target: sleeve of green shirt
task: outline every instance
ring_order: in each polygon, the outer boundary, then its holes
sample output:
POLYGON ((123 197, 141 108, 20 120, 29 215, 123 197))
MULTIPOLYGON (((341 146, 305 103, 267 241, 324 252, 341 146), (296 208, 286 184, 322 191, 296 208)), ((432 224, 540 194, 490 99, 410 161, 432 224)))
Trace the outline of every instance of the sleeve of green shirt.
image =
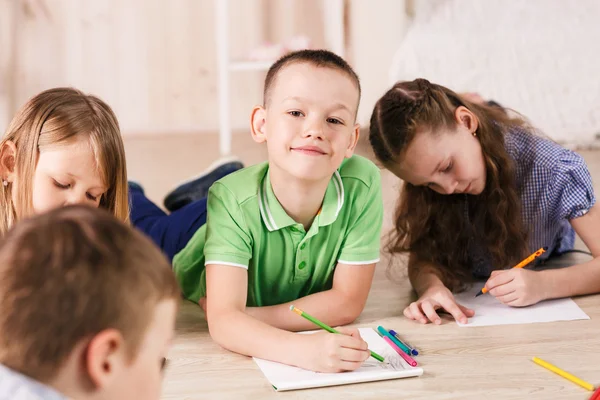
POLYGON ((244 217, 244 214, 236 198, 225 186, 217 182, 212 187, 209 192, 206 243, 204 250, 205 264, 220 264, 248 268, 248 263, 252 256, 252 239, 244 217))
POLYGON ((370 264, 379 261, 380 251, 380 238, 382 226, 383 214, 383 204, 381 190, 381 179, 379 170, 375 166, 370 185, 367 190, 368 190, 363 206, 357 212, 354 222, 346 235, 346 238, 342 247, 338 262, 345 264, 370 264))

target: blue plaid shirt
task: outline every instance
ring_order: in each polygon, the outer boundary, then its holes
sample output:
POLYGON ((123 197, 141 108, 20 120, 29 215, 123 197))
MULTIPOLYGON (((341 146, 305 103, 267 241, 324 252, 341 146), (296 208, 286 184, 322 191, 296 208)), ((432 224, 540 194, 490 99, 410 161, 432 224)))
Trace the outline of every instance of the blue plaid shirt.
MULTIPOLYGON (((548 251, 538 258, 538 262, 552 256, 574 248, 575 233, 569 221, 585 215, 596 202, 591 178, 585 162, 579 154, 564 148, 550 140, 516 129, 505 134, 506 150, 515 163, 517 189, 521 196, 522 216, 525 226, 529 231, 529 247, 532 252, 547 245, 548 251)), ((475 277, 488 277, 493 268, 485 250, 472 245, 469 252, 475 277)))
POLYGON ((67 400, 67 398, 53 389, 13 370, 1 364, 0 365, 0 400, 67 400))

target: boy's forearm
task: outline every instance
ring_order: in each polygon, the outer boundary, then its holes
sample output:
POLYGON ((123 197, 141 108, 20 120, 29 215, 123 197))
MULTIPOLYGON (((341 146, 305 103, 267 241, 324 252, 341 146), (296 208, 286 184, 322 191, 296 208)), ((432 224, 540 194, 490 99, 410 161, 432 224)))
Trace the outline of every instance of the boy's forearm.
POLYGON ((212 338, 220 345, 228 350, 241 354, 279 362, 291 365, 298 365, 298 354, 292 350, 297 348, 298 341, 302 339, 296 334, 272 327, 241 311, 232 311, 215 318, 209 318, 209 330, 212 338))
POLYGON ((566 297, 596 293, 600 293, 600 256, 588 262, 565 268, 545 270, 538 273, 542 274, 543 283, 546 289, 544 298, 549 299, 566 297))
POLYGON ((345 295, 334 289, 325 291, 313 294, 288 303, 265 307, 252 307, 246 308, 246 313, 251 316, 271 326, 290 331, 298 331, 318 329, 316 325, 305 319, 290 311, 290 305, 293 305, 325 323, 331 326, 338 326, 348 324, 355 320, 362 311, 365 303, 355 299, 350 299, 345 295))

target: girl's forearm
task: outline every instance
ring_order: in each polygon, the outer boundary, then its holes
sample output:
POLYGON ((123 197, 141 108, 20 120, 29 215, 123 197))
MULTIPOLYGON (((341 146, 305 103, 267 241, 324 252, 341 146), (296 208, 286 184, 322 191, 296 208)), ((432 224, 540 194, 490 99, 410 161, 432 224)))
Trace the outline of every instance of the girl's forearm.
POLYGON ((443 282, 439 277, 435 270, 432 266, 416 261, 412 255, 409 259, 408 270, 409 279, 413 288, 419 296, 421 295, 430 288, 438 285, 445 286, 443 282))
POLYGON ((540 272, 544 281, 545 293, 544 298, 549 299, 566 297, 596 293, 600 293, 600 256, 590 261, 585 263, 565 268, 545 270, 540 272))

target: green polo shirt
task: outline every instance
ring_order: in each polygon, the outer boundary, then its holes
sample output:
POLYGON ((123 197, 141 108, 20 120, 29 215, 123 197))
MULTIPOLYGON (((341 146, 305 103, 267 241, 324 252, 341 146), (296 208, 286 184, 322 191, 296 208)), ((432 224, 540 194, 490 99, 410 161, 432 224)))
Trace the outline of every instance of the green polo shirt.
POLYGON ((333 176, 326 190, 321 210, 308 230, 288 216, 274 194, 270 181, 268 162, 243 169, 227 176, 214 184, 209 191, 207 223, 197 231, 185 248, 174 257, 173 263, 175 272, 185 297, 195 302, 206 294, 205 264, 218 264, 248 269, 247 306, 264 306, 280 304, 332 288, 334 270, 337 263, 363 265, 375 263, 379 260, 380 240, 383 212, 379 169, 370 161, 358 155, 345 160, 333 176))

